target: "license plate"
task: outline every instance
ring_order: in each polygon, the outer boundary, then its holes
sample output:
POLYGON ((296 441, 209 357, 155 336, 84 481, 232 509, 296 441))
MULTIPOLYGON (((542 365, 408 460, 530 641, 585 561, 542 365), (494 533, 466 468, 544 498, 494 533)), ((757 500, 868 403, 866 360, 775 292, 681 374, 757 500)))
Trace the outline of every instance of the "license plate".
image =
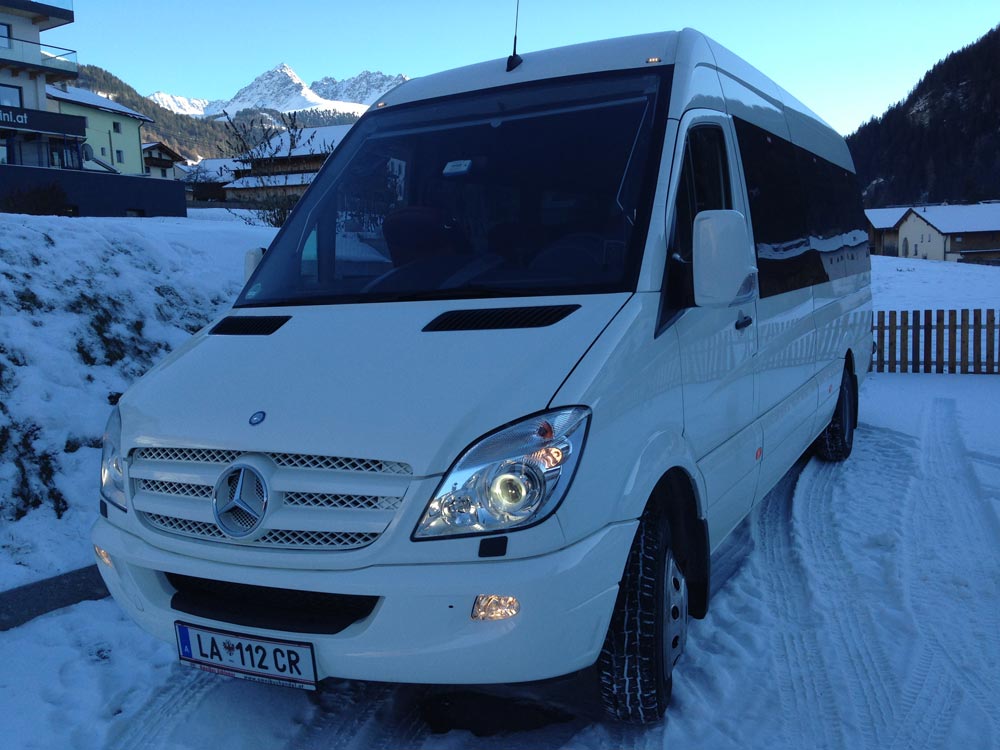
POLYGON ((179 658, 209 672, 270 684, 312 690, 316 690, 316 671, 312 644, 263 638, 175 622, 179 658))

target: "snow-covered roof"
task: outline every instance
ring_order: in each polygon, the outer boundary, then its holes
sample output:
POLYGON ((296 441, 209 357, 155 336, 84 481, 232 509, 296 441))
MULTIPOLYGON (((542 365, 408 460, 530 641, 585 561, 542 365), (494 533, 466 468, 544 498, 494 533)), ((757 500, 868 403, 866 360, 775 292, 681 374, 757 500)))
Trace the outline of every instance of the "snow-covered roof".
POLYGON ((302 128, 297 147, 289 153, 288 149, 289 141, 289 133, 284 131, 275 136, 271 141, 271 146, 277 148, 277 157, 292 156, 297 156, 330 152, 338 145, 353 125, 333 125, 329 126, 302 128))
POLYGON ((224 186, 227 189, 246 189, 266 187, 280 187, 309 185, 315 177, 316 173, 299 173, 295 174, 258 176, 249 176, 238 179, 224 186))
POLYGON ((230 180, 237 169, 242 169, 246 166, 234 158, 205 158, 196 164, 189 166, 186 178, 192 181, 211 182, 216 180, 222 182, 230 180))
POLYGON ((1000 202, 963 205, 945 205, 913 207, 912 211, 943 234, 950 234, 1000 231, 1000 202))
POLYGON ((899 207, 872 209, 865 210, 866 217, 874 229, 879 230, 884 230, 893 228, 900 222, 909 209, 908 206, 899 207))
POLYGON ((53 85, 46 85, 46 94, 49 98, 121 114, 129 117, 147 122, 155 122, 152 118, 131 109, 112 100, 85 89, 67 86, 66 91, 53 85))

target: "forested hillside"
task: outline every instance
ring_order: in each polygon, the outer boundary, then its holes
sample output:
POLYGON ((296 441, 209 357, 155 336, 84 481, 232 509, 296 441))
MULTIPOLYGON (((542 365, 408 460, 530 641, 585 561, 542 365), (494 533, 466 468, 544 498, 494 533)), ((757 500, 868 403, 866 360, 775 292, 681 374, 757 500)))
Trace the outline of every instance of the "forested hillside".
POLYGON ((867 207, 921 203, 964 203, 1000 198, 1000 29, 1000 25, 971 45, 950 55, 931 69, 904 100, 865 124, 847 139, 856 164, 867 207))
POLYGON ((154 103, 123 81, 102 68, 82 64, 76 85, 109 96, 115 101, 152 118, 156 122, 143 124, 143 141, 160 141, 187 158, 196 159, 200 156, 208 158, 221 156, 226 138, 226 129, 223 123, 176 114, 154 103))

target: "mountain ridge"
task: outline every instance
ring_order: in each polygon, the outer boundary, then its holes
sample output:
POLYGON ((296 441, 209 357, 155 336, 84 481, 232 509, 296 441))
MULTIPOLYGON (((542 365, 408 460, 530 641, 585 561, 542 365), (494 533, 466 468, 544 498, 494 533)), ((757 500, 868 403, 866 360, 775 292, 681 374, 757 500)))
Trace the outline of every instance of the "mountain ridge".
POLYGON ((384 93, 407 79, 404 75, 387 75, 379 71, 363 71, 355 76, 341 80, 325 76, 308 86, 290 66, 283 62, 262 73, 228 99, 212 100, 181 96, 159 90, 145 97, 174 113, 198 117, 210 117, 220 115, 225 111, 231 114, 247 109, 287 112, 307 110, 335 112, 359 116, 384 93))

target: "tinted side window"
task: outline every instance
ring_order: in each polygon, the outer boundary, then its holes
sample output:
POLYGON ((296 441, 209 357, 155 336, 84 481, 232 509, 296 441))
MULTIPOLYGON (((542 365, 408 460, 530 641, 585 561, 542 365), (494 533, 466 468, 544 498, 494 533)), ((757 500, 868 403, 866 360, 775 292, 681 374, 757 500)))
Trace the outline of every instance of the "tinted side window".
POLYGON ((779 137, 736 118, 735 123, 742 156, 758 262, 761 298, 868 271, 869 265, 865 218, 855 175, 779 137))
POLYGON ((817 269, 811 269, 809 259, 805 256, 809 248, 807 229, 807 204, 798 173, 794 146, 786 140, 739 119, 735 119, 736 130, 742 157, 758 263, 760 296, 766 297, 811 285, 817 269))
POLYGON ((856 175, 802 149, 797 149, 799 167, 805 191, 809 200, 808 225, 811 249, 819 255, 821 261, 820 272, 814 283, 820 283, 868 271, 870 267, 866 222, 856 175))
POLYGON ((696 126, 688 132, 669 245, 665 287, 668 301, 667 307, 674 310, 693 306, 692 243, 694 218, 702 211, 733 208, 724 133, 719 126, 696 126))

